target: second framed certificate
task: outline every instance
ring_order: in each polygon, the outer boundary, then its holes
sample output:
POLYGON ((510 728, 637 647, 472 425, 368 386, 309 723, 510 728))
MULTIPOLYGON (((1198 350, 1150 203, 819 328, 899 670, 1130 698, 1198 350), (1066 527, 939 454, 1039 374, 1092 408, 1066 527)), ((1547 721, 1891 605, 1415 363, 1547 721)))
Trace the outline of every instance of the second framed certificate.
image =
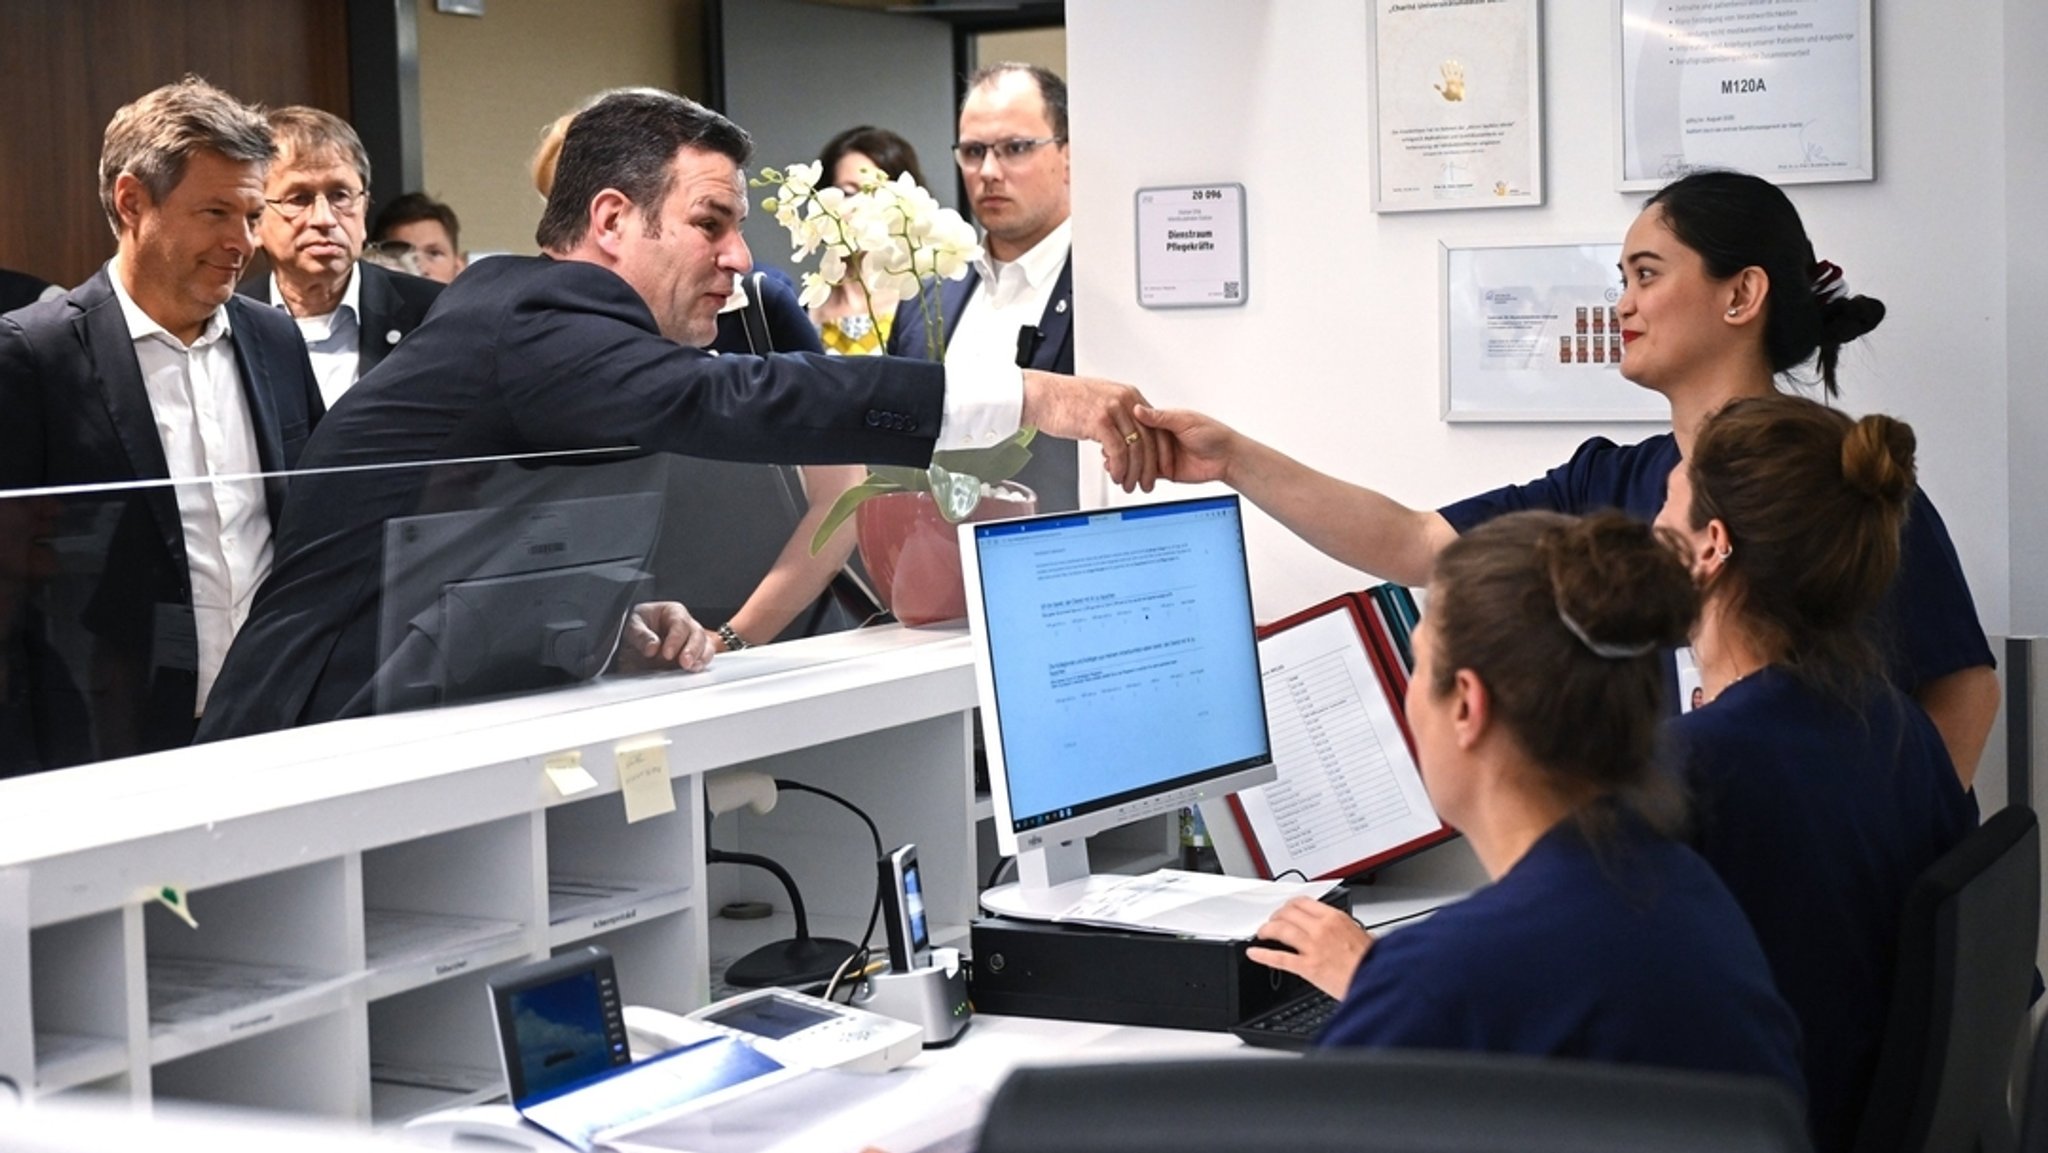
POLYGON ((1539 205, 1543 200, 1540 4, 1535 0, 1492 0, 1488 3, 1446 5, 1397 0, 1370 0, 1374 67, 1372 98, 1373 210, 1387 212, 1539 205))
POLYGON ((1619 373, 1625 337, 1616 305, 1620 295, 1617 268, 1621 245, 1610 243, 1480 246, 1441 246, 1443 418, 1450 421, 1668 421, 1668 405, 1659 395, 1629 383, 1619 373))

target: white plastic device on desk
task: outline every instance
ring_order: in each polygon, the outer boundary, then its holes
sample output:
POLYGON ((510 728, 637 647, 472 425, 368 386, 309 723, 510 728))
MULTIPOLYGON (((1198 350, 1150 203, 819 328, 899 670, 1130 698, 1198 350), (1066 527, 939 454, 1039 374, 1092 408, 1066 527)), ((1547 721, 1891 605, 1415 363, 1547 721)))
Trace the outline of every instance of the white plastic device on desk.
POLYGON ((636 1057, 719 1036, 738 1037, 786 1066, 871 1073, 887 1072, 916 1056, 923 1047, 924 1033, 922 1026, 782 988, 767 988, 740 994, 682 1016, 642 1006, 628 1006, 623 1010, 628 1038, 636 1057))

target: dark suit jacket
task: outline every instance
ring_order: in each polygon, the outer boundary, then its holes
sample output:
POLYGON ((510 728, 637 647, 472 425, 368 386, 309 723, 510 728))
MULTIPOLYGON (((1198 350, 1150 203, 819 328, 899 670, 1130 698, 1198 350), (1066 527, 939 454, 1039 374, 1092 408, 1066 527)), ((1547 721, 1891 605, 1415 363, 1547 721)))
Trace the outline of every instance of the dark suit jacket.
MULTIPOLYGON (((444 286, 436 281, 386 269, 362 260, 355 267, 362 280, 359 290, 359 357, 357 379, 369 373, 401 339, 419 326, 444 286)), ((277 304, 270 296, 271 277, 268 273, 241 283, 238 292, 268 304, 277 304)))
POLYGON ((50 287, 49 283, 31 275, 6 269, 0 269, 0 314, 33 304, 41 298, 41 294, 50 287))
POLYGON ((879 358, 715 356, 662 338, 644 300, 618 275, 586 262, 504 256, 478 262, 444 292, 428 320, 340 401, 312 439, 287 503, 273 569, 228 657, 199 734, 203 740, 267 731, 373 710, 364 694, 377 671, 384 523, 439 507, 451 469, 433 463, 542 452, 625 448, 761 462, 927 464, 939 430, 944 373, 936 366, 879 358), (313 470, 359 465, 399 466, 327 472, 313 470))
MULTIPOLYGON (((1078 455, 1076 441, 1042 435, 1032 441, 1032 459, 1015 479, 1036 491, 1039 511, 1062 511, 1078 508, 1078 455)), ((1038 326, 1039 335, 1019 367, 1066 374, 1074 372, 1072 333, 1072 253, 1061 270, 1038 326)), ((912 299, 901 304, 892 326, 887 351, 892 356, 925 357, 928 353, 925 326, 919 300, 912 299)), ((960 280, 924 284, 923 292, 939 291, 946 336, 949 340, 980 281, 977 270, 960 280)))
MULTIPOLYGON (((61 297, 0 317, 0 490, 167 478, 168 466, 128 328, 105 267, 83 285, 61 297)), ((120 684, 148 687, 148 700, 96 700, 95 722, 122 710, 140 718, 134 748, 103 730, 97 756, 149 751, 189 742, 196 680, 189 672, 170 673, 148 651, 163 640, 160 606, 191 608, 191 593, 182 525, 174 490, 165 485, 128 494, 104 567, 90 598, 87 625, 101 644, 122 652, 142 672, 120 684)), ((288 316, 233 297, 227 303, 234 350, 252 420, 259 463, 267 474, 293 468, 323 408, 303 342, 288 316)), ((275 474, 264 485, 274 530, 284 507, 285 481, 275 474)), ((32 693, 71 679, 49 667, 29 670, 32 693)))

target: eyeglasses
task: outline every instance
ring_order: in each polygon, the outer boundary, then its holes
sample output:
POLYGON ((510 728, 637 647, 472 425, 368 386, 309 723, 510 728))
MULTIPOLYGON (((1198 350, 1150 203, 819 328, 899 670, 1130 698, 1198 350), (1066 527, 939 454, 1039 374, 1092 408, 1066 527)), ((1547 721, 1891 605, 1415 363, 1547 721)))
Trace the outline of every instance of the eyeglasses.
POLYGON ((953 151, 958 161, 963 167, 971 169, 979 166, 992 152, 1001 163, 1021 162, 1040 147, 1051 144, 1066 144, 1066 137, 1053 136, 1032 138, 1017 137, 991 143, 975 141, 961 141, 954 146, 953 151))
POLYGON ((335 189, 326 191, 303 191, 281 199, 266 199, 267 204, 287 220, 296 220, 312 208, 317 200, 324 198, 335 216, 350 216, 363 209, 367 202, 367 190, 335 189))

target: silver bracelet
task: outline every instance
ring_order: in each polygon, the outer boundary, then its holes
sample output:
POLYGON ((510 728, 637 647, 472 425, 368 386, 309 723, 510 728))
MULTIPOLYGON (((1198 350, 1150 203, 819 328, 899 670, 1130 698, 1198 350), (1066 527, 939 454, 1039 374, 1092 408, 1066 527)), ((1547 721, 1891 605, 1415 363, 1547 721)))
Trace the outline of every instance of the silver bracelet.
POLYGON ((736 652, 750 647, 750 643, 740 636, 733 628, 730 623, 719 625, 717 632, 727 650, 736 652))

